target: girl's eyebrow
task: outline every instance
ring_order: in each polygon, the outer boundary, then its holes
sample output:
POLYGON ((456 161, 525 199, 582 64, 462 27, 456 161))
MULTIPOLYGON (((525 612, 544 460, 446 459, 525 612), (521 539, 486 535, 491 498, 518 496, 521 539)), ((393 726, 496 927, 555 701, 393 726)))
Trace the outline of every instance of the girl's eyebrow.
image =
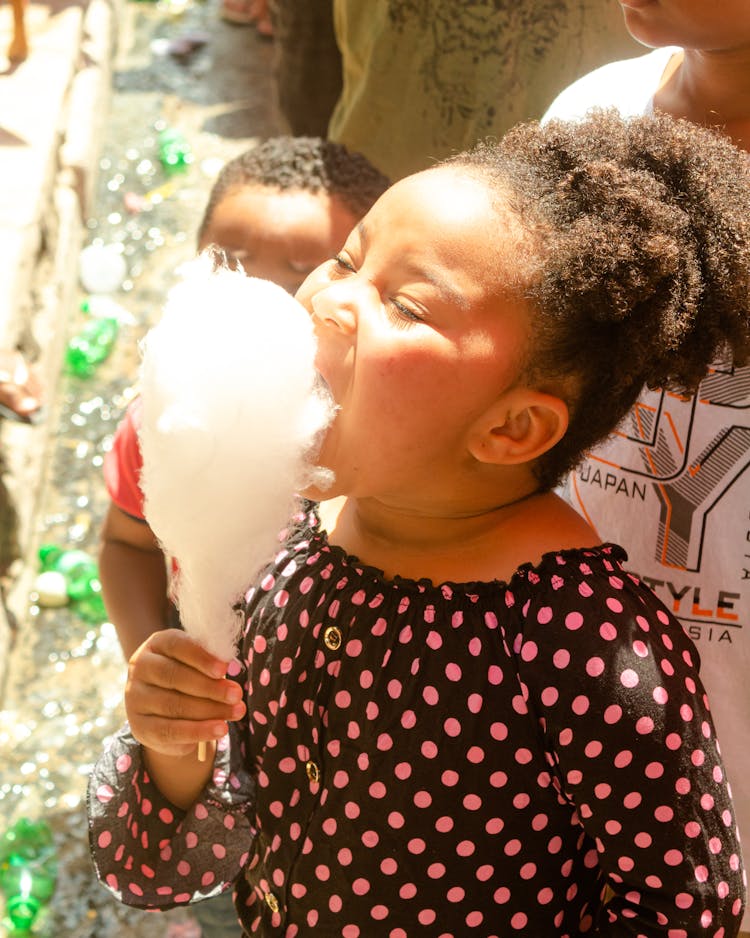
MULTIPOLYGON (((461 309, 467 308, 467 298, 451 286, 446 279, 434 270, 426 269, 407 260, 407 267, 417 277, 422 278, 432 285, 446 302, 461 309)), ((363 221, 359 221, 355 227, 361 242, 362 248, 366 251, 369 240, 367 229, 363 221)))

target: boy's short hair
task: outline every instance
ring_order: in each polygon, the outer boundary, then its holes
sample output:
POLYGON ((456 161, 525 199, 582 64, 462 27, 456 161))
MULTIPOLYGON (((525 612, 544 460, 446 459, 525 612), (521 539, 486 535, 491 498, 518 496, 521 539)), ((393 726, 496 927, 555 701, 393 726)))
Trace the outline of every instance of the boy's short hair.
POLYGON ((360 153, 351 152, 343 145, 317 137, 297 136, 278 136, 261 142, 228 162, 220 172, 211 191, 199 230, 199 241, 208 226, 216 205, 234 188, 255 185, 284 190, 300 190, 316 193, 322 191, 338 198, 358 218, 362 217, 390 184, 388 178, 381 173, 360 153))

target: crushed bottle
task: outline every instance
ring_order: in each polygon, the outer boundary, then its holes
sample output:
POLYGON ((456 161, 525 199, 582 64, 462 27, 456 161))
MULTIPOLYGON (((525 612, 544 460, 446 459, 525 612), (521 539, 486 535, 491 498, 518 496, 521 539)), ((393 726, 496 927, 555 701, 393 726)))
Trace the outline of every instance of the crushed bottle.
POLYGON ((0 840, 0 888, 5 898, 5 913, 16 933, 25 933, 30 931, 45 906, 49 904, 55 889, 57 877, 57 865, 56 850, 51 830, 45 821, 33 821, 27 818, 21 818, 6 831, 0 840))

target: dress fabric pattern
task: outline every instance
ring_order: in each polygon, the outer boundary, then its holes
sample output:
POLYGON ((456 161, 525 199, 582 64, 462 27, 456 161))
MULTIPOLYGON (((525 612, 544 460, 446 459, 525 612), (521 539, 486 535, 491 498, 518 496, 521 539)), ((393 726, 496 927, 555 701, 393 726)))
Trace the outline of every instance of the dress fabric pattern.
POLYGON ((743 905, 742 864, 727 786, 692 643, 654 595, 621 568, 626 553, 614 545, 547 554, 537 566, 522 566, 509 582, 446 584, 387 578, 328 543, 313 505, 306 506, 280 552, 247 595, 247 623, 233 677, 243 686, 249 715, 221 743, 211 784, 187 814, 168 804, 148 778, 137 745, 126 729, 115 738, 93 773, 89 791, 91 845, 100 877, 123 902, 148 908, 169 908, 234 884, 238 912, 246 934, 266 936, 463 936, 662 935, 735 935, 743 905))

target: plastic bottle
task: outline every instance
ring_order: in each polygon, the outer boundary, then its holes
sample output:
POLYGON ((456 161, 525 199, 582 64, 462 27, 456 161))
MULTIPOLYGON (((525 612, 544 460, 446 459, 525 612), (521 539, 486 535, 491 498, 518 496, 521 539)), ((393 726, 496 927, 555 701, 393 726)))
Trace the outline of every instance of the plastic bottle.
POLYGON ((178 130, 168 127, 159 132, 158 139, 158 150, 160 162, 168 176, 181 172, 186 172, 193 160, 192 150, 184 135, 178 130))
POLYGON ((93 243, 83 248, 79 256, 79 275, 82 286, 89 294, 107 294, 115 292, 119 289, 127 275, 127 265, 120 246, 115 244, 107 244, 93 243))
POLYGON ((29 931, 36 921, 43 907, 48 904, 55 890, 57 871, 56 851, 51 831, 46 822, 22 818, 7 830, 0 841, 0 888, 4 894, 6 914, 15 930, 22 933, 29 931))
POLYGON ((70 339, 66 351, 66 365, 69 372, 79 377, 90 377, 95 371, 98 365, 106 359, 111 352, 118 334, 119 328, 118 320, 113 317, 94 318, 85 324, 81 331, 70 339))
POLYGON ((95 623, 106 621, 107 615, 102 597, 98 566, 93 557, 84 551, 76 549, 64 549, 52 544, 44 544, 39 549, 38 554, 42 573, 55 572, 65 576, 67 595, 76 605, 76 610, 82 618, 95 623))

